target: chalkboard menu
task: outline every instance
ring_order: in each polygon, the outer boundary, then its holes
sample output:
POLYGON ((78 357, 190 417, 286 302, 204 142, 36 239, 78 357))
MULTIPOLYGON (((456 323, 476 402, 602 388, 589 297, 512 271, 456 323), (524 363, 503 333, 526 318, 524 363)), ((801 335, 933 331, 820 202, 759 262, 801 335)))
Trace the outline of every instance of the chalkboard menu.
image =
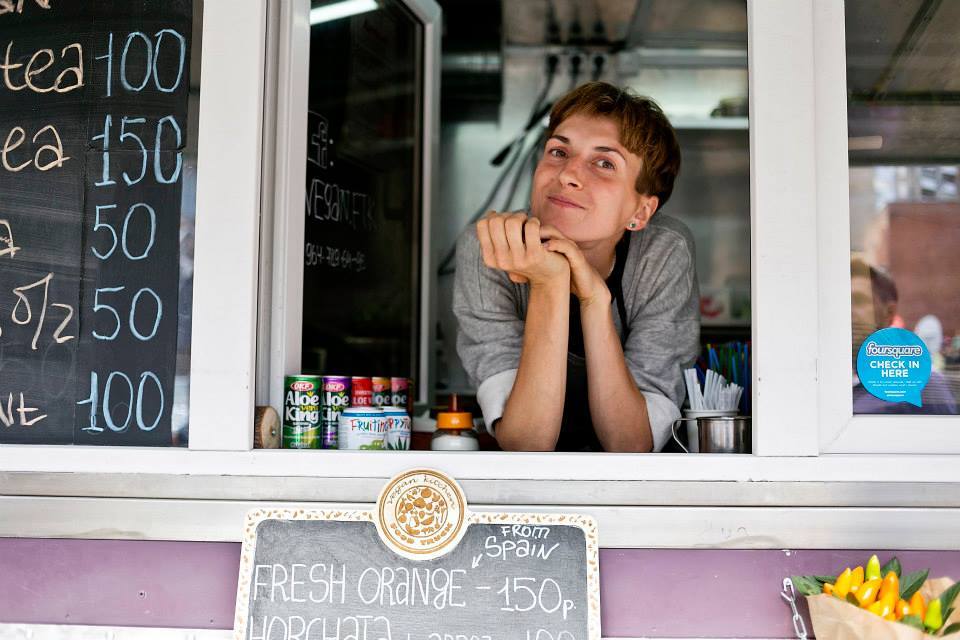
POLYGON ((311 373, 400 376, 417 378, 416 362, 419 323, 420 215, 423 28, 398 0, 383 0, 377 9, 342 19, 324 19, 322 11, 329 2, 313 1, 310 47, 303 301, 302 370, 311 373))
POLYGON ((452 531, 454 517, 447 512, 449 496, 441 473, 417 469, 391 481, 401 499, 390 505, 385 519, 383 495, 376 511, 257 510, 248 515, 241 566, 235 634, 237 640, 289 640, 293 638, 338 638, 420 640, 600 640, 600 622, 596 525, 591 518, 576 515, 463 513, 460 531, 442 553, 427 554, 420 560, 416 552, 402 552, 383 531, 395 525, 399 542, 436 542, 452 531))
POLYGON ((192 0, 100 0, 94 3, 65 0, 0 0, 0 259, 0 443, 170 445, 174 376, 176 367, 180 213, 186 127, 192 16, 192 0))

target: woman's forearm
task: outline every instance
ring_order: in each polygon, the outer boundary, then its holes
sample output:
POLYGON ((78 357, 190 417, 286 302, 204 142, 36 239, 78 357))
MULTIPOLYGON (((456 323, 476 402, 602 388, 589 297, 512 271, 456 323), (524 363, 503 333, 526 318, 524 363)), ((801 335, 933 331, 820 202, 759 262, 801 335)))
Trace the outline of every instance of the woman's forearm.
POLYGON ((531 285, 525 324, 522 351, 516 379, 500 420, 496 424, 496 439, 504 450, 540 451, 554 450, 558 439, 563 412, 566 382, 566 358, 568 346, 569 316, 569 279, 542 285, 531 285))
POLYGON ((639 390, 628 368, 613 321, 611 304, 594 304, 581 308, 581 321, 583 329, 588 383, 588 395, 592 422, 598 438, 606 451, 648 452, 652 450, 653 442, 645 398, 639 390))

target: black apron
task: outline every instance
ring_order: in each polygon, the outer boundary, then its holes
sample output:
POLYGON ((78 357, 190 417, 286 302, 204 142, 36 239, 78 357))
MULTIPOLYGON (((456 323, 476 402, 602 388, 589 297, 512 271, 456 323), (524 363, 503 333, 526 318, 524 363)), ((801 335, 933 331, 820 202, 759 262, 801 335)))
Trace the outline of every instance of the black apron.
MULTIPOLYGON (((599 451, 603 450, 592 424, 589 407, 587 374, 583 336, 578 299, 571 294, 565 399, 560 433, 556 447, 556 451, 599 451)), ((625 344, 629 331, 624 302, 622 280, 631 234, 625 233, 615 248, 615 262, 613 270, 606 280, 618 313, 623 334, 621 338, 621 348, 625 344)))

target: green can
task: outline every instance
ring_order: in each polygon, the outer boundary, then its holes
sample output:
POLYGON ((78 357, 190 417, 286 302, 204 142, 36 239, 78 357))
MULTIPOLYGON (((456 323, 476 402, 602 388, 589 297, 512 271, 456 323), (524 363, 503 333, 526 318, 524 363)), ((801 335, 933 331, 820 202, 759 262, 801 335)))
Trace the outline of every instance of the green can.
POLYGON ((282 448, 291 449, 320 449, 321 433, 320 385, 320 377, 312 375, 296 375, 294 376, 285 376, 284 389, 284 405, 282 431, 282 448))

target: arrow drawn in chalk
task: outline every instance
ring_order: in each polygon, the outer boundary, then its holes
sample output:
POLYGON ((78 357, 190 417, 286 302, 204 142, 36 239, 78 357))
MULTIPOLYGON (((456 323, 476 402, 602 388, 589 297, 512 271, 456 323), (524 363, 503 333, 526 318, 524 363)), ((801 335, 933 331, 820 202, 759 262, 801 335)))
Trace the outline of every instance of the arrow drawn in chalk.
POLYGON ((472 559, 472 569, 476 569, 479 565, 482 558, 483 558, 483 554, 481 553, 472 559))

